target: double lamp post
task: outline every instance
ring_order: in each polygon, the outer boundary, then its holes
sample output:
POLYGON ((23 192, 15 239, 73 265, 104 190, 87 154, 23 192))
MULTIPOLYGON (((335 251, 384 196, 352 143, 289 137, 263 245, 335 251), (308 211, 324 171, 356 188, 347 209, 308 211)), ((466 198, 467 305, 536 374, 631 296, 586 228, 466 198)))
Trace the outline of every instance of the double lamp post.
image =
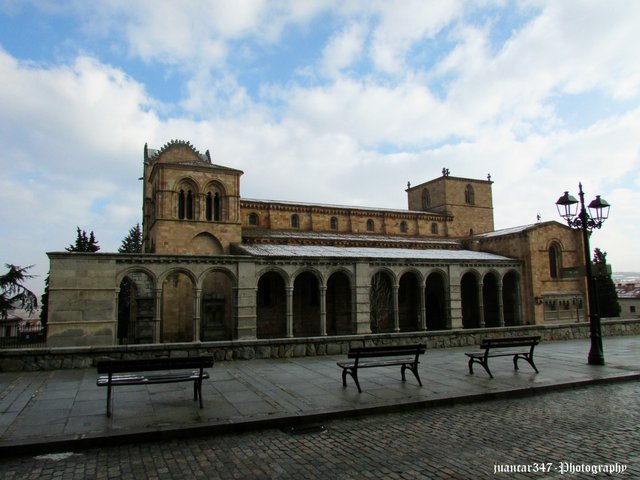
POLYGON ((585 270, 587 285, 588 308, 589 312, 591 348, 588 357, 588 363, 592 365, 604 365, 604 358, 600 318, 598 310, 595 283, 592 266, 589 240, 590 232, 595 229, 599 229, 608 217, 610 205, 598 195, 588 206, 589 213, 585 207, 584 196, 581 183, 579 183, 579 201, 566 190, 556 203, 559 214, 571 228, 580 229, 582 233, 584 253, 585 270), (580 208, 578 212, 578 203, 580 208))

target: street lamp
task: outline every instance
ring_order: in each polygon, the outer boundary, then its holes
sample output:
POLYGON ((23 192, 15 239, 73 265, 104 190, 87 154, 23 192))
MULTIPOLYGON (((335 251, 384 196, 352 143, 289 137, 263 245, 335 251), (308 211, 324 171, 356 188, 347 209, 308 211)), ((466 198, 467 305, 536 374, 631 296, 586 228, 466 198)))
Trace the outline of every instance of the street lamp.
POLYGON ((581 182, 579 184, 579 201, 566 191, 558 200, 556 204, 559 213, 571 228, 581 229, 583 239, 585 270, 587 285, 588 306, 589 312, 591 347, 588 358, 588 363, 592 365, 604 365, 604 359, 600 319, 597 304, 595 285, 592 269, 589 241, 590 231, 600 228, 609 215, 610 205, 598 195, 588 206, 589 214, 585 208, 584 195, 581 182), (578 202, 581 206, 578 212, 578 202))

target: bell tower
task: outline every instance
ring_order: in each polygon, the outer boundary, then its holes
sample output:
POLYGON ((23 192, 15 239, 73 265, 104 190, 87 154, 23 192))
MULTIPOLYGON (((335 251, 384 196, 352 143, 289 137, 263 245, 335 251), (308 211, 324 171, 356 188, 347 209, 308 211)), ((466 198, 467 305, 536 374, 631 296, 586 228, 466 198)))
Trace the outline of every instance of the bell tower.
POLYGON ((492 186, 493 182, 490 175, 484 180, 455 177, 450 176, 449 169, 443 168, 442 176, 419 185, 407 188, 408 204, 409 210, 431 212, 448 215, 454 218, 447 225, 447 236, 461 237, 494 231, 493 205, 492 198, 492 186))
POLYGON ((143 198, 143 249, 145 253, 215 255, 229 253, 231 244, 241 242, 240 196, 240 177, 243 171, 213 164, 208 150, 202 155, 188 142, 174 139, 159 150, 144 148, 143 198))

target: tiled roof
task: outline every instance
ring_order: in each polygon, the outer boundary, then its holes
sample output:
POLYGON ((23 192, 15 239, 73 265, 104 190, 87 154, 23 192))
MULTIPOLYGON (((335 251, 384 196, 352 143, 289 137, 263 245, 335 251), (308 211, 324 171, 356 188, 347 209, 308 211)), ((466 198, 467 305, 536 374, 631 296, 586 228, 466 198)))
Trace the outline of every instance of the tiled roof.
POLYGON ((507 257, 488 253, 465 250, 385 248, 353 247, 343 247, 312 245, 241 244, 236 247, 242 253, 260 257, 305 257, 328 258, 365 258, 388 259, 430 260, 439 261, 494 261, 502 262, 514 260, 507 257))

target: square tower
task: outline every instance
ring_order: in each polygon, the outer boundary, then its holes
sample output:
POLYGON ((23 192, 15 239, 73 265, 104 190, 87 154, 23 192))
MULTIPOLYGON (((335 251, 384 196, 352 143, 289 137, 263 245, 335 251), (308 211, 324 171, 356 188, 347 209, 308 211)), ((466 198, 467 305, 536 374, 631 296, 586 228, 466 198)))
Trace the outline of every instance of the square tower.
POLYGON ((148 149, 146 145, 144 152, 143 199, 143 244, 145 253, 208 255, 229 253, 231 244, 241 242, 240 193, 239 181, 242 171, 213 164, 208 151, 203 155, 187 142, 174 140, 159 150, 148 149))
POLYGON ((443 169, 443 176, 407 189, 408 203, 409 210, 431 212, 451 216, 452 220, 447 223, 447 236, 461 237, 494 231, 494 225, 492 195, 492 182, 489 175, 488 180, 483 180, 455 177, 450 176, 447 169, 443 169))

